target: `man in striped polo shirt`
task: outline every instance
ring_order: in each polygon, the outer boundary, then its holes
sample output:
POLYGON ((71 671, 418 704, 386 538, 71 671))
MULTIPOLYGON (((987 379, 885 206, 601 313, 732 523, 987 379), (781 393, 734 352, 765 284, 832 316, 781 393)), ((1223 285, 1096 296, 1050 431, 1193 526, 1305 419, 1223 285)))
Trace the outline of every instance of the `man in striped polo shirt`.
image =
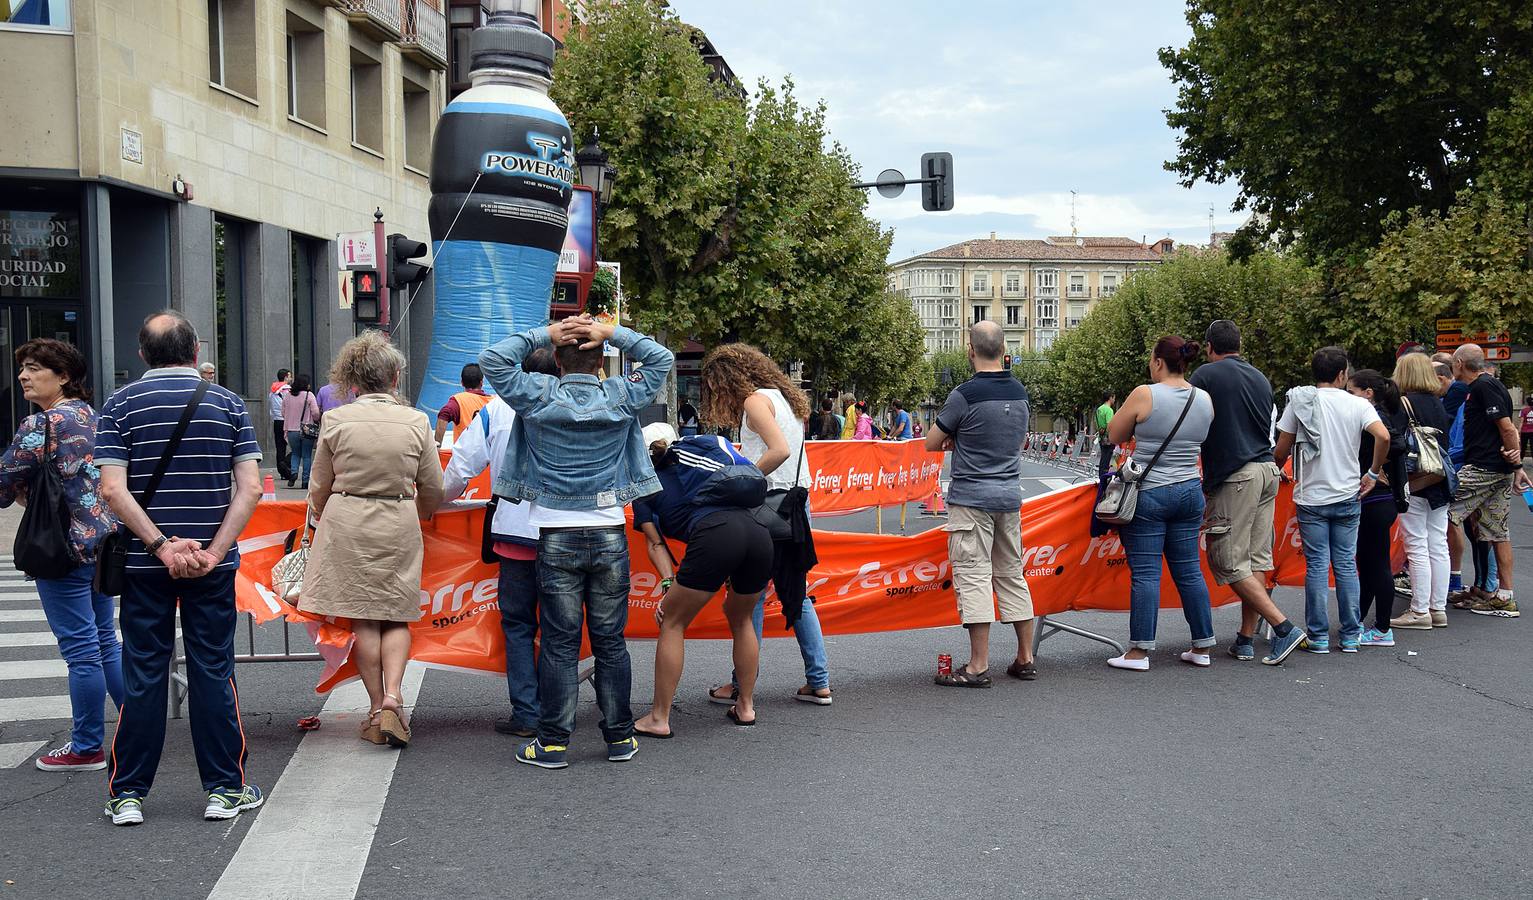
POLYGON ((125 695, 111 749, 108 814, 118 826, 142 823, 142 804, 152 784, 164 742, 166 696, 174 645, 177 606, 186 651, 192 737, 202 783, 208 795, 205 819, 229 819, 262 803, 261 791, 243 780, 246 749, 234 677, 233 641, 237 623, 234 580, 240 557, 235 543, 260 498, 259 447, 246 408, 238 395, 201 379, 195 367, 199 337, 181 314, 165 310, 146 319, 139 333, 140 355, 150 368, 142 378, 118 390, 102 408, 95 449, 104 498, 129 531, 126 587, 120 603, 125 695), (199 385, 205 389, 146 509, 141 501, 199 385))

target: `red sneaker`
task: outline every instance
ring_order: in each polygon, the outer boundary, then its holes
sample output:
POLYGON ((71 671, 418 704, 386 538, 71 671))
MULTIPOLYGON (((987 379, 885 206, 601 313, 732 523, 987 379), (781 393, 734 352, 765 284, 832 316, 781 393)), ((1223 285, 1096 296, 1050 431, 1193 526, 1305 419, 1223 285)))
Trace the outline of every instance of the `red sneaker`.
POLYGON ((67 743, 60 747, 36 759, 36 768, 45 771, 89 771, 106 769, 105 753, 99 749, 91 754, 82 754, 74 752, 71 743, 67 743))

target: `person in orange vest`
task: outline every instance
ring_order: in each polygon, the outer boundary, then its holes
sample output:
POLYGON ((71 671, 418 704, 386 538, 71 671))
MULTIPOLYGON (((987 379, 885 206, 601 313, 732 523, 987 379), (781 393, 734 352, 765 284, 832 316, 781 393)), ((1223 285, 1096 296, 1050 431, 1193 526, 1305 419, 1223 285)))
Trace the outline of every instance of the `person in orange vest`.
POLYGON ((447 426, 452 424, 456 438, 492 397, 482 389, 483 377, 480 366, 475 363, 469 363, 463 367, 460 380, 465 390, 454 395, 446 402, 438 413, 435 431, 435 440, 440 446, 447 426))

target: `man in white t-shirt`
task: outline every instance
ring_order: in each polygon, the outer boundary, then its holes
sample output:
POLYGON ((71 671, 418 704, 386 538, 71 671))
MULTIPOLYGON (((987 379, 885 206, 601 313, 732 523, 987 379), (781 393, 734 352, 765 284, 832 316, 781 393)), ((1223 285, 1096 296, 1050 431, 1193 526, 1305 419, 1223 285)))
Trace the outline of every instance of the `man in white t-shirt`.
POLYGON ((1316 653, 1329 653, 1329 621, 1327 613, 1329 572, 1334 572, 1342 652, 1357 652, 1360 632, 1359 598, 1360 588, 1355 556, 1362 498, 1375 488, 1389 450, 1390 436, 1371 403, 1345 391, 1350 367, 1344 350, 1326 346, 1316 352, 1311 363, 1316 386, 1290 389, 1279 423, 1274 456, 1279 467, 1294 456, 1295 499, 1306 566, 1305 588, 1308 643, 1304 649, 1316 653), (1372 463, 1359 479, 1361 439, 1365 430, 1374 437, 1372 463))

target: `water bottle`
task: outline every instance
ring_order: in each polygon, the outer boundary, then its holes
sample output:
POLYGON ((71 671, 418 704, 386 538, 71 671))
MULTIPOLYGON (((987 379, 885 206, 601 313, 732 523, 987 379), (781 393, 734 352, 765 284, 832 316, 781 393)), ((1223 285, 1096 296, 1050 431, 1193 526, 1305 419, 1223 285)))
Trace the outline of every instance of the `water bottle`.
POLYGON ((418 407, 432 414, 459 390, 462 365, 476 361, 481 350, 513 333, 547 323, 558 257, 566 236, 573 179, 573 137, 565 117, 549 97, 555 42, 539 28, 534 0, 505 1, 470 37, 472 87, 450 103, 441 116, 434 136, 429 214, 435 276, 435 314, 418 407))
POLYGON ((1533 487, 1531 487, 1522 491, 1522 496, 1530 511, 1533 512, 1533 487))

